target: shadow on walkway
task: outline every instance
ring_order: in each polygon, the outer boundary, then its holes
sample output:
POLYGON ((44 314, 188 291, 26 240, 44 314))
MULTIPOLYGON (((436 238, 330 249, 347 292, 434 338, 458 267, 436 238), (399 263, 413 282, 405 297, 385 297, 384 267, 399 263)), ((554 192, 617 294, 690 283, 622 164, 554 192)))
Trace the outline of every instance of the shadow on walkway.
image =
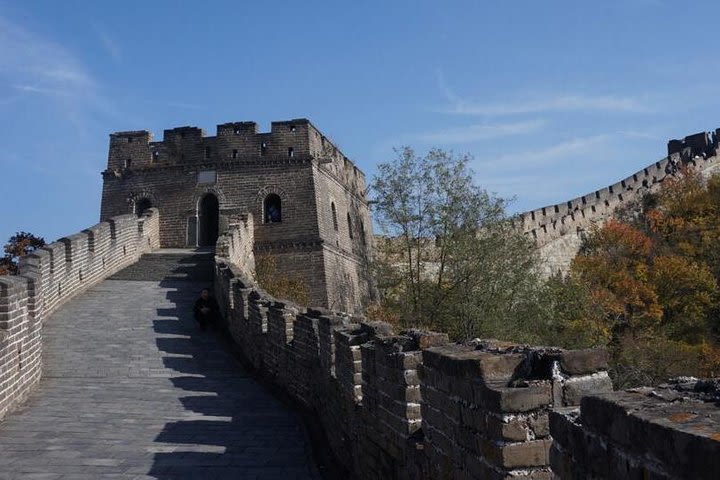
POLYGON ((153 322, 157 347, 163 354, 163 363, 167 369, 179 373, 169 379, 174 388, 187 391, 188 395, 179 398, 188 418, 169 420, 154 441, 163 445, 157 447, 149 475, 162 479, 195 478, 278 479, 304 479, 319 478, 315 472, 308 441, 299 416, 284 406, 250 377, 236 359, 224 349, 215 331, 200 332, 192 317, 192 304, 205 284, 187 281, 177 281, 176 277, 163 280, 159 286, 169 289, 166 297, 175 307, 157 309, 158 318, 153 322))

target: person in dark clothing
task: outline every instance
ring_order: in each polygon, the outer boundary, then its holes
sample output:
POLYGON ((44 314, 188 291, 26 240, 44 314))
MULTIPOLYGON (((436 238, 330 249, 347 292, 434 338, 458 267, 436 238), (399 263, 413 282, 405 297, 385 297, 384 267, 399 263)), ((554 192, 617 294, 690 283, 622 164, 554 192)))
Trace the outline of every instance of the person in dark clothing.
POLYGON ((194 316, 195 320, 199 323, 200 329, 204 331, 209 326, 213 325, 217 317, 219 309, 217 302, 210 294, 209 289, 203 289, 201 292, 201 296, 196 301, 193 308, 194 316))

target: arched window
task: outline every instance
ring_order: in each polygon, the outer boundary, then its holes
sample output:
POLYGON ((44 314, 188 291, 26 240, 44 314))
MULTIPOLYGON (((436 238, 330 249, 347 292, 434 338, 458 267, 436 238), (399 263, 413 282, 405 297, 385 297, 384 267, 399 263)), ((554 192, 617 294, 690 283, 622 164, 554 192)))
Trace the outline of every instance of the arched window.
POLYGON ((264 208, 263 217, 265 223, 280 223, 282 220, 282 211, 281 198, 276 194, 270 194, 265 198, 263 208, 264 208))
POLYGON ((331 203, 331 207, 333 226, 335 231, 338 231, 338 225, 336 207, 334 203, 334 202, 331 203))
POLYGON ((351 217, 349 211, 347 214, 347 221, 349 236, 350 239, 353 239, 353 233, 352 222, 351 217))
POLYGON ((142 198, 135 203, 135 214, 139 217, 143 215, 146 211, 152 207, 152 205, 151 201, 147 198, 142 198))
POLYGON ((360 223, 360 227, 361 241, 364 246, 366 243, 366 234, 364 226, 364 224, 361 219, 360 223))

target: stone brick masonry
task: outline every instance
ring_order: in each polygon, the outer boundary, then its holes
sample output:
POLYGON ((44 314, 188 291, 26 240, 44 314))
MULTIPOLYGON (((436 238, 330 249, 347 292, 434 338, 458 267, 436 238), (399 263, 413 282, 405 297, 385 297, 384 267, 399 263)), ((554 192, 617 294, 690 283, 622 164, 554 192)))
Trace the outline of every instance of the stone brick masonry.
POLYGON ((61 305, 83 291, 139 259, 141 254, 159 246, 159 222, 157 210, 151 209, 139 218, 134 215, 124 215, 110 218, 80 233, 63 238, 40 249, 21 260, 18 277, 0 276, 0 419, 21 402, 40 379, 42 367, 42 322, 61 305))
POLYGON ((720 384, 717 380, 705 381, 687 378, 654 388, 641 388, 599 395, 591 395, 582 399, 580 409, 560 410, 551 414, 551 431, 554 441, 550 456, 552 466, 557 478, 565 480, 580 480, 593 478, 670 480, 675 479, 720 479, 720 384))
POLYGON ((367 269, 372 240, 372 224, 368 207, 364 174, 306 119, 272 122, 270 133, 260 133, 255 122, 237 122, 218 125, 216 136, 206 136, 199 127, 183 127, 165 130, 162 141, 153 141, 148 130, 111 133, 107 168, 103 173, 101 221, 120 214, 136 213, 150 205, 160 210, 160 244, 164 248, 215 244, 213 235, 251 217, 254 234, 252 246, 256 256, 273 256, 280 274, 300 280, 307 286, 311 304, 349 312, 361 310, 373 294, 367 269), (280 221, 268 221, 267 201, 271 198, 279 199, 280 221), (217 201, 215 209, 206 211, 203 206, 206 199, 217 201))
MULTIPOLYGON (((225 257, 216 256, 215 287, 230 335, 254 368, 283 389, 301 405, 313 413, 325 431, 334 454, 354 479, 502 479, 509 478, 550 479, 549 454, 551 443, 548 415, 555 406, 578 405, 583 394, 607 392, 613 390, 607 373, 607 353, 603 350, 568 351, 554 348, 536 348, 490 341, 463 345, 449 343, 446 334, 412 331, 398 333, 388 324, 367 322, 362 319, 321 309, 311 309, 275 299, 249 280, 242 268, 229 261, 235 254, 231 248, 223 250, 225 257)), ((242 245, 236 237, 232 243, 221 237, 225 245, 242 245)))

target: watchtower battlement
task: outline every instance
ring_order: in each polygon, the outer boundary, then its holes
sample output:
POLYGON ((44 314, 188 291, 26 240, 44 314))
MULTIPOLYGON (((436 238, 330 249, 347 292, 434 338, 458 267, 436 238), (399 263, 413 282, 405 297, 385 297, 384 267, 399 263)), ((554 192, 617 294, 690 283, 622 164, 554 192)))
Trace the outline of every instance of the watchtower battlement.
POLYGON ((696 157, 710 157, 715 155, 718 148, 718 137, 720 134, 720 127, 713 132, 702 132, 687 136, 683 140, 675 139, 668 141, 668 157, 675 154, 680 155, 681 159, 685 161, 689 161, 696 157))
POLYGON ((191 165, 202 166, 217 164, 272 162, 303 162, 314 161, 330 172, 357 195, 365 199, 366 185, 363 172, 350 160, 305 117, 291 120, 271 122, 270 132, 259 132, 257 123, 252 121, 231 122, 217 125, 215 136, 207 136, 202 128, 191 126, 182 126, 164 130, 162 141, 153 141, 153 134, 146 130, 110 133, 110 146, 106 174, 120 175, 124 172, 148 168, 179 167, 191 165))

